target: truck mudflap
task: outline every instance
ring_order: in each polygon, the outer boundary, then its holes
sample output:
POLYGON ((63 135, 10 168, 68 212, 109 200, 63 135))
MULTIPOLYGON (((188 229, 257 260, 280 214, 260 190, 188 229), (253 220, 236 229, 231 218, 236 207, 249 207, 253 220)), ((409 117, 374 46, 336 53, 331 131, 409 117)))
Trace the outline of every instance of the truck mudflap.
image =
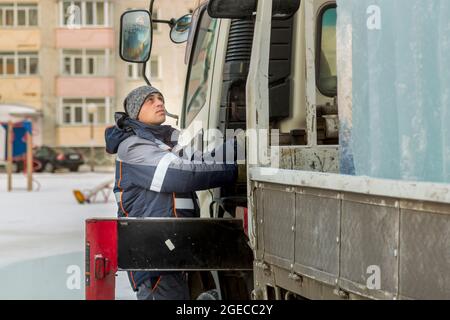
POLYGON ((118 224, 118 259, 119 269, 139 271, 145 270, 150 271, 162 270, 167 271, 199 271, 214 270, 218 271, 235 270, 253 270, 253 253, 244 232, 242 220, 234 219, 200 219, 196 218, 190 219, 181 218, 177 219, 154 219, 120 220, 118 224))
POLYGON ((86 221, 86 255, 85 268, 86 300, 113 300, 115 296, 115 277, 117 271, 248 271, 253 270, 253 252, 249 246, 247 237, 244 232, 243 221, 239 219, 223 219, 175 218, 157 219, 90 219, 86 221))

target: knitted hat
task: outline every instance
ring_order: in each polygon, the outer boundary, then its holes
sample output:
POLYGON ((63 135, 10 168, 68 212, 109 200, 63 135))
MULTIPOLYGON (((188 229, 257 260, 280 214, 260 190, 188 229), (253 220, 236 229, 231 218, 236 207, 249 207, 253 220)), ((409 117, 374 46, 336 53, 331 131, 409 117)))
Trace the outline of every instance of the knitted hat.
POLYGON ((140 111, 144 103, 148 97, 152 94, 163 94, 159 90, 151 86, 145 85, 147 86, 142 86, 130 92, 124 101, 124 107, 125 111, 131 119, 137 120, 140 111))

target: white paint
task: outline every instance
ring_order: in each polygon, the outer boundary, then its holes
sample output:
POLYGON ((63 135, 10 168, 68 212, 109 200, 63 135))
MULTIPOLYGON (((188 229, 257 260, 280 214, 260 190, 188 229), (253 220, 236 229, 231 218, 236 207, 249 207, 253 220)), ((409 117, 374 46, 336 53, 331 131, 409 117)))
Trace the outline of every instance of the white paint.
POLYGON ((383 196, 391 198, 407 199, 421 201, 427 201, 450 204, 450 184, 444 184, 421 182, 412 182, 393 180, 378 179, 360 176, 351 176, 327 173, 308 172, 291 170, 283 170, 275 168, 251 168, 249 171, 250 179, 254 181, 278 184, 323 189, 337 191, 371 195, 376 196, 383 196))
POLYGON ((166 246, 168 247, 170 251, 172 251, 176 248, 175 247, 171 240, 169 239, 165 241, 166 246))

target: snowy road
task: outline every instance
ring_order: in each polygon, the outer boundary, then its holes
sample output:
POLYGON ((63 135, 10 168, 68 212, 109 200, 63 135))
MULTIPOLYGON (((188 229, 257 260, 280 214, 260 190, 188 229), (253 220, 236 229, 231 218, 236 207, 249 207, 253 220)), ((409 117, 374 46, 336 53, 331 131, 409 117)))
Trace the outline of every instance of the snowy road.
MULTIPOLYGON (((34 178, 40 185, 40 191, 27 192, 25 176, 21 174, 14 175, 13 180, 14 191, 10 193, 6 192, 6 174, 2 173, 0 177, 0 201, 1 205, 0 240, 0 299, 84 299, 84 241, 85 219, 95 217, 114 217, 117 211, 112 195, 107 203, 99 203, 87 205, 78 205, 72 193, 73 189, 87 189, 113 178, 113 173, 79 173, 35 174, 34 178)), ((125 274, 121 272, 117 279, 116 298, 121 299, 134 299, 134 294, 130 288, 125 274)))

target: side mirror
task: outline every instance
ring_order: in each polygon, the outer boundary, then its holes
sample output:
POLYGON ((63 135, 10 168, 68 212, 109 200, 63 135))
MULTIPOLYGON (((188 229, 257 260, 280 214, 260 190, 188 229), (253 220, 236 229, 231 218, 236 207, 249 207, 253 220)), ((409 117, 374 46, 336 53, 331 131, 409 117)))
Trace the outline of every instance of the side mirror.
POLYGON ((127 62, 138 63, 144 63, 148 61, 151 53, 152 39, 152 20, 149 12, 145 10, 130 10, 121 15, 120 32, 120 57, 127 62))
POLYGON ((188 39, 189 34, 192 20, 192 14, 188 14, 178 19, 172 27, 170 33, 170 37, 171 41, 177 44, 185 43, 188 39))

